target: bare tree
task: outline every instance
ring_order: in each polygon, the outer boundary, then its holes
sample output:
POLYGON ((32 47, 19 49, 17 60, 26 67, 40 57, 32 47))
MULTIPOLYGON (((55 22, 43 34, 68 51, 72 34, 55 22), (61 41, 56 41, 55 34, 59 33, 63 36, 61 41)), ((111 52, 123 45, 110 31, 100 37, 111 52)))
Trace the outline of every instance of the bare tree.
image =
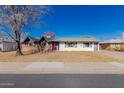
POLYGON ((16 55, 22 55, 21 46, 21 37, 23 32, 24 34, 24 30, 26 26, 29 27, 31 27, 35 25, 40 25, 42 20, 41 21, 42 16, 48 12, 48 6, 35 6, 23 5, 19 6, 15 5, 10 6, 11 5, 7 6, 0 6, 0 31, 3 31, 4 32, 9 36, 15 41, 17 46, 16 55))

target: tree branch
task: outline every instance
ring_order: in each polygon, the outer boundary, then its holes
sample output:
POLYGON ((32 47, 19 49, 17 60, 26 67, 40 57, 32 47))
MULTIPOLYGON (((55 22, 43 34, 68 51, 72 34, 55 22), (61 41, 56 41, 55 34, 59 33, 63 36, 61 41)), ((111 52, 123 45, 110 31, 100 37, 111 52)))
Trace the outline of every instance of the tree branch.
POLYGON ((0 29, 0 30, 4 32, 9 36, 15 41, 17 40, 7 31, 3 29, 0 29))

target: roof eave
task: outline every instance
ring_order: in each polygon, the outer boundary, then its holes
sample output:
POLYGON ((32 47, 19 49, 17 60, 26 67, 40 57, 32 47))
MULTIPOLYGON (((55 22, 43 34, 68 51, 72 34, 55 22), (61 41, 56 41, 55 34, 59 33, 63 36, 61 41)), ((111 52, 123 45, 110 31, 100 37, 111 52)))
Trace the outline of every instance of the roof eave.
POLYGON ((73 41, 69 40, 68 41, 66 40, 52 40, 49 42, 101 42, 99 41, 75 41, 71 40, 73 41))

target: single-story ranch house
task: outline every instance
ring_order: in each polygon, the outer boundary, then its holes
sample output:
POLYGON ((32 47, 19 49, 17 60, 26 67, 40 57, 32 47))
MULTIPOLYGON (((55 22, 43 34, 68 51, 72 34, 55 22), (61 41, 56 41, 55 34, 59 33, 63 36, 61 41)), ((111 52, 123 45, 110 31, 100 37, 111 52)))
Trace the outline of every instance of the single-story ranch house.
POLYGON ((89 37, 82 37, 78 38, 60 38, 49 41, 53 44, 52 45, 54 50, 63 51, 99 51, 99 40, 95 39, 97 38, 89 37))
POLYGON ((50 40, 49 38, 49 40, 44 37, 41 37, 39 40, 29 36, 27 37, 26 37, 22 43, 24 46, 35 46, 39 44, 42 46, 40 47, 47 46, 48 48, 48 45, 50 49, 49 50, 64 51, 99 51, 99 40, 95 39, 97 38, 90 37, 86 36, 88 37, 73 38, 57 38, 50 40))

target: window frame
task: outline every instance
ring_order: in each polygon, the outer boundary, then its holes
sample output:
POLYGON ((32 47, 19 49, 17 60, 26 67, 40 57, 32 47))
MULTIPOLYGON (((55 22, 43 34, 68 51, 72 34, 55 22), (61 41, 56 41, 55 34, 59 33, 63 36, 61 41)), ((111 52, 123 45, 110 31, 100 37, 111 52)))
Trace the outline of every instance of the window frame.
POLYGON ((83 48, 92 48, 92 42, 83 42, 83 48), (87 43, 88 45, 89 46, 86 45, 87 43))
POLYGON ((65 42, 65 48, 76 48, 77 46, 77 42, 65 42))

